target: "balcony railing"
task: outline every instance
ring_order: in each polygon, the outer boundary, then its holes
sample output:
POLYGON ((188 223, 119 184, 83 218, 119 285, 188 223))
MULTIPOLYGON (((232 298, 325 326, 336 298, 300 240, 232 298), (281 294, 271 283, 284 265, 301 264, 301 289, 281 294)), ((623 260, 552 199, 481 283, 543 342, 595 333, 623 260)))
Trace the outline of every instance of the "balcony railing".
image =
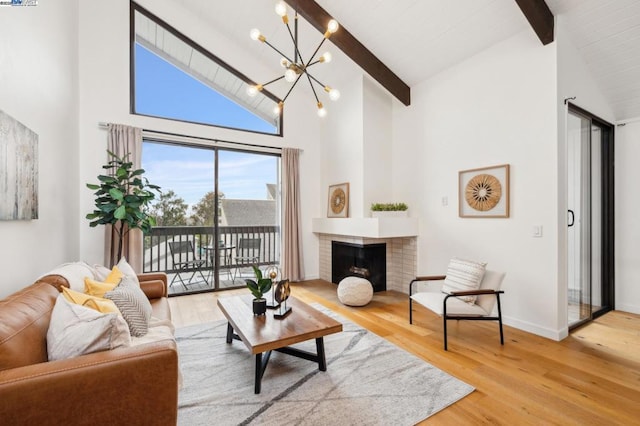
POLYGON ((143 272, 166 272, 171 283, 170 294, 231 288, 244 286, 247 274, 253 275, 249 265, 254 264, 264 266, 278 264, 280 259, 280 229, 276 226, 220 226, 217 241, 212 227, 196 226, 172 226, 168 227, 154 227, 149 235, 144 238, 143 272), (193 250, 188 253, 176 253, 172 251, 169 243, 182 243, 189 248, 189 243, 193 250), (252 241, 249 248, 245 248, 248 241, 252 241), (250 262, 245 258, 251 258, 250 262), (216 274, 216 262, 218 269, 216 274))

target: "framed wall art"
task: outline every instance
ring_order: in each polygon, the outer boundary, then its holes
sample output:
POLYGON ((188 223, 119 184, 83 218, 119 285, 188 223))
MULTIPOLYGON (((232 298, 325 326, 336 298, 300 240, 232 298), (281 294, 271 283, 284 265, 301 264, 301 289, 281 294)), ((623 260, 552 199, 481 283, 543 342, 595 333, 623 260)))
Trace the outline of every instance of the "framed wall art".
POLYGON ((459 217, 488 218, 509 218, 509 164, 459 171, 459 217))
POLYGON ((349 183, 338 184, 329 186, 328 203, 328 208, 327 217, 335 217, 344 218, 348 217, 349 201, 349 183))
POLYGON ((38 218, 38 135, 33 131, 0 109, 0 162, 0 220, 30 220, 38 218))

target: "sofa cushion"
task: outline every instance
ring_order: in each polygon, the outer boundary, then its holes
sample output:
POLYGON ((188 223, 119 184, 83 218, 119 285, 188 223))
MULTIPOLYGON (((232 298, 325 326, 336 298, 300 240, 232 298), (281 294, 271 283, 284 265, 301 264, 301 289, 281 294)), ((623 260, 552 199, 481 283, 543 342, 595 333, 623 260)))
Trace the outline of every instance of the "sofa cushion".
POLYGON ((120 315, 113 313, 104 314, 80 305, 69 302, 61 293, 57 299, 52 313, 47 335, 47 345, 49 361, 71 358, 82 355, 132 345, 127 324, 120 315))
POLYGON ((152 312, 152 308, 149 300, 139 286, 129 276, 125 275, 118 286, 113 290, 105 294, 105 298, 112 300, 116 305, 122 314, 128 325, 132 336, 137 337, 144 336, 147 332, 152 312))
POLYGON ((36 283, 19 291, 0 301, 0 371, 48 361, 47 352, 46 336, 49 325, 50 315, 59 292, 56 288, 46 283, 36 283))
MULTIPOLYGON (((480 286, 483 277, 485 272, 486 263, 477 262, 458 258, 452 258, 449 263, 442 289, 443 293, 449 293, 457 291, 464 291, 477 290, 480 286)), ((477 296, 462 296, 460 299, 470 303, 474 303, 477 296)))

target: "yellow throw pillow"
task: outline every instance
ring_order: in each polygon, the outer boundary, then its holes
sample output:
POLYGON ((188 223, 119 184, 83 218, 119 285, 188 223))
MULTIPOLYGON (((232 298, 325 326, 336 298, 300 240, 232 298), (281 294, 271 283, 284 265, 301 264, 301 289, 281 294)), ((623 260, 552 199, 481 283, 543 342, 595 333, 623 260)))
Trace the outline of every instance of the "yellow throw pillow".
POLYGON ((88 277, 84 278, 85 287, 84 288, 84 292, 87 294, 103 298, 104 294, 115 289, 121 280, 124 275, 117 266, 114 266, 112 270, 109 274, 104 281, 100 281, 94 280, 88 277))
POLYGON ((124 274, 118 267, 114 265, 112 270, 109 275, 105 278, 104 282, 118 285, 120 281, 124 275, 124 274))
POLYGON ((117 287, 118 283, 114 283, 102 282, 98 281, 85 277, 84 280, 85 287, 84 288, 84 293, 88 295, 104 298, 104 294, 111 291, 117 287))
POLYGON ((119 310, 113 301, 72 290, 62 286, 62 293, 67 300, 72 303, 90 308, 102 313, 115 313, 120 314, 119 310))

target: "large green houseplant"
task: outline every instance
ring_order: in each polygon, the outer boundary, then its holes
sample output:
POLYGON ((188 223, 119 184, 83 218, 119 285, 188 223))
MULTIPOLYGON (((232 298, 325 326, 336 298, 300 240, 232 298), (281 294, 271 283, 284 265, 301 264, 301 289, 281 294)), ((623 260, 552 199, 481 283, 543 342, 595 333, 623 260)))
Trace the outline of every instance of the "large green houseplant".
POLYGON ((133 162, 129 161, 129 152, 121 157, 108 150, 110 160, 102 167, 110 173, 98 176, 99 183, 85 185, 90 189, 95 191, 95 208, 92 213, 87 214, 86 218, 90 220, 90 227, 95 227, 99 225, 112 225, 118 237, 118 246, 115 259, 112 257, 111 261, 114 265, 122 256, 124 238, 131 229, 139 229, 145 234, 149 233, 156 222, 154 217, 149 214, 150 203, 154 200, 156 193, 160 193, 160 187, 149 183, 147 179, 143 177, 144 169, 134 169, 133 162))

